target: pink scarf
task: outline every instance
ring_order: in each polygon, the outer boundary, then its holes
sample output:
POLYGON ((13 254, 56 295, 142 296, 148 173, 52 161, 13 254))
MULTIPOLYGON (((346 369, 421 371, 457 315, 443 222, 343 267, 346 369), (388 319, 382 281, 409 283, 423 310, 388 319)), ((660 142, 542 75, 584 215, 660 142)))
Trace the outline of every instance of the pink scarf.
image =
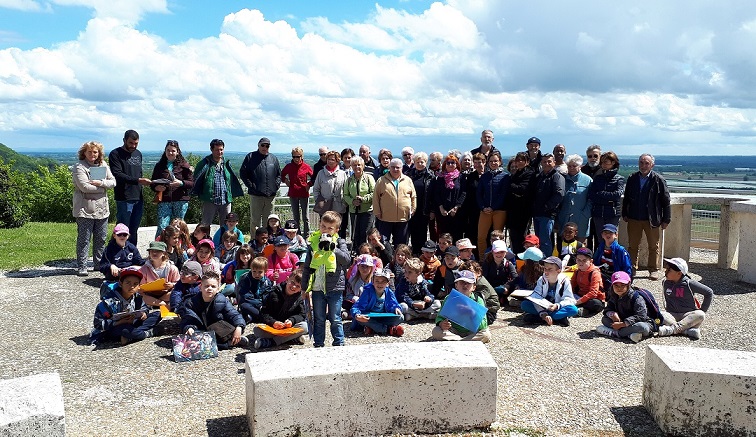
POLYGON ((454 179, 458 178, 460 174, 459 170, 455 170, 451 172, 446 172, 443 174, 446 188, 451 189, 455 188, 454 187, 454 179))

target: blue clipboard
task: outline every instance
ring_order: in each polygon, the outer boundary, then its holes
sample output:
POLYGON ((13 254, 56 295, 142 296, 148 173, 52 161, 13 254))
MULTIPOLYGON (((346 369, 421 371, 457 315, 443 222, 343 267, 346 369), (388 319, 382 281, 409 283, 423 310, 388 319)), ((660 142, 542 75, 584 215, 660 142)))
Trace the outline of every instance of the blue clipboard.
POLYGON ((365 316, 372 318, 377 318, 390 317, 397 316, 397 314, 395 313, 390 313, 384 312, 380 313, 370 312, 372 313, 362 314, 365 316))
POLYGON ((477 332, 480 325, 487 311, 487 308, 456 290, 452 290, 446 299, 439 313, 440 316, 449 320, 466 329, 471 332, 477 332))

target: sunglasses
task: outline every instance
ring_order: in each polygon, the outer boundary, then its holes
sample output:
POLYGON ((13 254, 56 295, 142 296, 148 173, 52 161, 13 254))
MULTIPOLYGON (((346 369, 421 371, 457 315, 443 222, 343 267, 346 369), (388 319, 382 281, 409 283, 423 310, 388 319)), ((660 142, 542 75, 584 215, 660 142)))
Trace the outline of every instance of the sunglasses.
POLYGON ((672 270, 678 272, 680 272, 680 269, 675 265, 667 263, 665 266, 665 269, 668 270, 672 270))
POLYGON ((260 146, 264 148, 270 148, 270 144, 261 144, 260 146))
POLYGON ((323 156, 327 155, 327 153, 319 153, 319 156, 323 156))
POLYGON ((456 163, 454 162, 449 161, 451 162, 446 162, 445 165, 456 165, 456 163))
POLYGON ((300 159, 303 157, 300 155, 292 155, 292 158, 295 159, 300 159))
POLYGON ((402 156, 412 156, 412 154, 410 153, 403 153, 402 156))
POLYGON ((178 142, 175 140, 168 140, 166 146, 178 146, 178 142))
POLYGON ((130 235, 127 233, 119 233, 115 235, 118 237, 127 237, 130 235))

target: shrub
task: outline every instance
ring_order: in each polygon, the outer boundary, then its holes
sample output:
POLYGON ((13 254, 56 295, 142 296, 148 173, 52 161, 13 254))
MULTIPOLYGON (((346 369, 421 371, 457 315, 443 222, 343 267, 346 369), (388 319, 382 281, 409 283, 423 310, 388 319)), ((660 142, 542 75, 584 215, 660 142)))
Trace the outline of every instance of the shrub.
POLYGON ((29 216, 24 207, 22 186, 25 186, 22 175, 11 168, 12 163, 6 164, 0 158, 0 228, 17 228, 22 226, 29 220, 29 216))
POLYGON ((52 171, 45 167, 39 167, 37 171, 24 174, 27 179, 26 186, 30 188, 24 192, 25 203, 28 207, 28 212, 32 221, 55 222, 75 222, 72 212, 73 186, 71 172, 67 166, 59 165, 52 171))

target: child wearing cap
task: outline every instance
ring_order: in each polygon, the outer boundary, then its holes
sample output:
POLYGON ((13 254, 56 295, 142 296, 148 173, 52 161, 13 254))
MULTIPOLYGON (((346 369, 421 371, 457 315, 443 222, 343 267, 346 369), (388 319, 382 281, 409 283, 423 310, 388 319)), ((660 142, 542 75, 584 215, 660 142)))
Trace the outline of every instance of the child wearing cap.
POLYGON ((290 342, 301 345, 305 343, 304 335, 308 334, 308 324, 306 320, 306 314, 301 292, 301 286, 302 272, 300 268, 291 273, 285 282, 273 287, 264 300, 260 312, 264 323, 276 329, 281 329, 294 327, 300 328, 302 332, 286 335, 274 335, 256 326, 252 329, 256 339, 254 345, 255 349, 264 349, 290 342))
POLYGON ((180 280, 180 274, 178 268, 171 263, 166 252, 166 246, 165 242, 151 241, 148 248, 149 260, 139 269, 143 276, 140 284, 143 284, 161 279, 165 279, 165 285, 161 291, 153 292, 144 292, 140 291, 143 297, 144 301, 148 306, 157 307, 162 305, 169 306, 171 291, 174 287, 175 283, 180 280))
POLYGON ((463 261, 472 260, 476 259, 473 252, 477 247, 470 242, 472 241, 468 238, 462 238, 457 241, 456 245, 460 252, 460 259, 463 261))
MULTIPOLYGON (((538 249, 539 253, 543 253, 540 249, 540 240, 535 234, 529 234, 525 236, 523 245, 524 249, 524 253, 526 253, 528 249, 533 248, 538 249)), ((523 267, 526 261, 518 256, 516 262, 516 268, 519 273, 523 267)), ((542 255, 547 255, 546 253, 542 255)))
POLYGON ((218 349, 228 349, 235 346, 240 347, 248 346, 248 339, 242 335, 246 325, 245 321, 241 314, 237 311, 226 297, 219 293, 221 286, 219 273, 215 271, 204 272, 201 282, 200 293, 189 298, 185 304, 185 313, 181 320, 181 331, 190 336, 196 331, 214 330, 218 336, 218 349), (220 337, 220 329, 226 327, 233 328, 233 332, 228 339, 220 337))
POLYGON ((665 309, 662 313, 663 323, 658 329, 658 336, 665 336, 683 334, 695 340, 700 339, 700 327, 705 319, 706 314, 711 304, 714 294, 711 288, 689 277, 687 262, 681 258, 664 259, 665 279, 662 286, 665 303, 665 309), (699 304, 695 296, 697 294, 703 296, 703 302, 699 304))
POLYGON ((262 322, 262 318, 260 312, 263 300, 273 287, 273 283, 266 275, 268 267, 268 261, 265 257, 259 256, 251 260, 250 271, 241 276, 236 287, 236 297, 239 310, 246 321, 258 323, 262 322))
POLYGON ((142 266, 145 262, 136 246, 128 240, 130 235, 129 228, 122 223, 118 223, 115 227, 111 238, 104 252, 99 265, 99 270, 105 277, 105 281, 117 281, 121 270, 128 267, 135 266, 142 266))
MULTIPOLYGON (((438 315, 435 319, 436 325, 432 331, 432 338, 437 340, 454 341, 479 341, 486 343, 490 341, 491 337, 486 317, 483 317, 477 331, 473 332, 438 315)), ((474 273, 468 270, 464 270, 459 272, 454 283, 456 290, 475 301, 480 305, 485 306, 484 299, 474 293, 476 279, 474 273)), ((442 304, 442 308, 447 302, 446 297, 442 304)))
POLYGON ((629 254, 625 248, 618 243, 617 238, 618 233, 616 224, 606 224, 601 233, 601 240, 597 249, 594 255, 594 264, 600 267, 603 273, 608 276, 615 272, 622 271, 628 274, 628 276, 632 276, 632 264, 629 254))
POLYGON ((545 307, 528 300, 522 301, 521 308, 526 314, 523 319, 525 323, 535 323, 544 322, 550 326, 555 322, 563 326, 570 326, 569 317, 575 316, 578 311, 570 282, 566 275, 562 273, 562 261, 557 257, 551 256, 539 262, 543 267, 543 276, 537 280, 533 295, 544 299, 551 304, 545 307))
POLYGON ((268 278, 276 284, 280 284, 286 281, 288 277, 297 267, 299 260, 297 256, 289 251, 289 240, 284 236, 278 236, 273 240, 274 252, 268 258, 268 267, 267 274, 268 278))
POLYGON ((269 238, 272 239, 278 236, 283 235, 283 230, 281 227, 280 217, 276 214, 272 213, 268 217, 266 224, 267 229, 269 238))
MULTIPOLYGON (((516 278, 508 284, 507 289, 510 294, 515 290, 533 290, 537 282, 543 275, 543 266, 539 263, 543 257, 541 250, 535 247, 531 247, 521 253, 517 254, 517 259, 524 262, 516 278)), ((509 307, 520 308, 521 302, 515 298, 509 298, 509 307)))
POLYGON ((236 234, 238 243, 240 245, 245 243, 245 238, 243 233, 237 226, 239 222, 239 216, 235 213, 231 212, 225 216, 225 224, 219 227, 213 237, 213 242, 216 247, 221 247, 223 242, 222 239, 225 233, 230 231, 236 234))
POLYGON ((216 246, 215 255, 218 259, 222 269, 225 265, 231 262, 235 259, 236 252, 239 247, 238 238, 237 234, 232 231, 227 231, 221 236, 222 246, 216 246))
POLYGON ((364 287, 363 292, 356 303, 352 307, 350 311, 353 318, 358 324, 363 326, 365 335, 371 335, 375 333, 401 337, 405 329, 400 325, 404 320, 403 312, 395 295, 389 284, 392 274, 389 269, 376 269, 373 275, 373 282, 368 284, 364 287), (394 316, 380 317, 370 317, 369 313, 392 313, 394 316))
POLYGON ((141 297, 137 292, 143 274, 139 270, 132 268, 125 268, 119 271, 118 284, 103 297, 96 307, 94 314, 93 327, 89 338, 90 344, 95 345, 102 341, 115 340, 120 339, 123 345, 133 340, 140 340, 153 336, 152 328, 160 321, 160 312, 156 311, 151 313, 141 297))
POLYGON ((577 263, 578 269, 571 278, 571 282, 573 293, 577 299, 576 304, 578 311, 577 317, 591 317, 603 311, 606 297, 603 288, 603 284, 600 269, 593 264, 593 253, 588 247, 582 247, 577 249, 575 258, 577 263))
POLYGON ((289 241, 289 250, 293 253, 297 255, 301 264, 304 260, 303 257, 306 253, 307 249, 307 243, 303 236, 298 233, 299 227, 296 221, 290 219, 285 222, 284 227, 284 234, 289 241))
POLYGON ((455 246, 448 246, 444 254, 442 265, 438 268, 434 277, 431 292, 437 299, 442 300, 449 294, 454 287, 455 278, 455 274, 459 268, 462 262, 459 256, 461 251, 455 246))
POLYGON ((441 262, 436 255, 437 244, 430 240, 426 241, 421 249, 421 253, 419 258, 423 263, 423 276, 429 283, 431 286, 437 270, 441 266, 441 262))
POLYGON ((510 252, 504 241, 498 240, 494 240, 492 246, 492 250, 486 254, 481 266, 483 275, 495 290, 501 305, 504 305, 507 301, 507 297, 510 293, 508 287, 510 282, 514 281, 517 277, 517 273, 515 265, 506 256, 510 252))
POLYGON ((195 253, 191 260, 197 261, 202 267, 203 273, 207 273, 209 271, 214 271, 220 273, 220 264, 218 260, 214 255, 215 247, 211 239, 203 239, 197 243, 195 253))
POLYGON ((404 265, 404 274, 402 278, 396 279, 396 297, 399 302, 406 321, 416 318, 422 318, 435 319, 441 304, 430 292, 428 286, 428 281, 423 278, 421 274, 424 266, 423 262, 418 258, 409 258, 404 265))
POLYGON ((376 264, 377 259, 368 254, 361 254, 355 258, 355 266, 357 270, 348 280, 346 284, 345 297, 342 303, 342 318, 348 321, 351 317, 349 313, 353 305, 360 297, 366 285, 372 282, 374 269, 380 268, 376 264))
POLYGON ((607 305, 602 318, 602 325, 596 326, 596 333, 615 338, 628 338, 636 343, 649 336, 652 331, 652 322, 648 315, 645 299, 638 292, 631 288, 631 278, 629 274, 623 271, 619 271, 612 274, 611 281, 613 292, 607 295, 607 305))
POLYGON ((180 281, 175 284, 170 296, 170 310, 180 316, 184 315, 184 304, 186 300, 199 293, 202 273, 202 268, 198 262, 194 261, 187 261, 182 267, 180 273, 180 281))
POLYGON ((473 260, 466 260, 468 261, 463 261, 459 268, 460 271, 468 270, 474 273, 476 280, 474 292, 483 298, 487 310, 486 317, 489 326, 493 324, 497 318, 497 314, 501 306, 500 303, 499 298, 494 288, 482 274, 482 269, 479 263, 473 260))

